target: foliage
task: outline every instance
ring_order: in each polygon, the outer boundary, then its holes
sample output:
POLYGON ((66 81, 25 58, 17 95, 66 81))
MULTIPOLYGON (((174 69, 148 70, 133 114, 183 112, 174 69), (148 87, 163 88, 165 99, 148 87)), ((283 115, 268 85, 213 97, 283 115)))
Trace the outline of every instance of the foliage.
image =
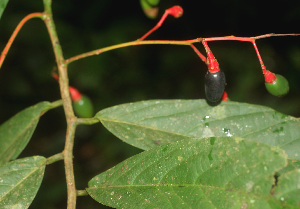
POLYGON ((9 0, 2 0, 0 3, 0 20, 1 18, 3 13, 9 0))
MULTIPOLYGON (((205 99, 147 100, 123 104, 103 109, 90 117, 90 111, 82 116, 88 118, 77 118, 74 114, 69 91, 67 68, 70 63, 89 54, 100 53, 127 46, 134 46, 136 42, 127 42, 124 46, 120 44, 72 57, 65 60, 52 17, 51 0, 44 0, 45 13, 33 13, 34 17, 41 18, 46 25, 51 39, 59 73, 59 83, 62 100, 54 102, 40 102, 21 111, 0 126, 0 208, 28 208, 37 194, 44 176, 45 167, 58 161, 64 160, 68 198, 67 202, 68 208, 76 208, 76 196, 88 195, 101 204, 116 208, 260 208, 299 208, 300 184, 300 120, 265 106, 238 102, 224 101, 216 105, 211 105, 205 99), (79 134, 83 125, 90 125, 100 123, 110 132, 128 145, 145 150, 119 163, 108 170, 100 173, 84 183, 84 190, 79 190, 78 183, 74 177, 73 156, 75 132, 79 134), (39 122, 48 118, 48 111, 55 112, 63 106, 67 124, 64 150, 47 158, 37 155, 24 158, 21 154, 30 142, 39 122)), ((0 5, 0 19, 3 12, 8 1, 0 5)), ((94 85, 81 79, 83 84, 94 85)), ((103 138, 99 144, 103 145, 103 138)), ((77 198, 79 205, 81 199, 77 198)))

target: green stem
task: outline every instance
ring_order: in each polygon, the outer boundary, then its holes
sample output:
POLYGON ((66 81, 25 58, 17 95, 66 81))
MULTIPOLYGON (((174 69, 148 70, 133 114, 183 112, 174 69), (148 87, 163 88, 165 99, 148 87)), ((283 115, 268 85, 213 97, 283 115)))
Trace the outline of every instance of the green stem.
POLYGON ((54 108, 58 107, 62 105, 62 100, 58 100, 51 103, 51 109, 54 108))
POLYGON ((77 196, 88 196, 88 194, 86 190, 77 190, 77 196))
POLYGON ((64 157, 63 153, 60 153, 56 154, 52 156, 51 155, 48 159, 47 157, 47 163, 46 164, 48 165, 64 159, 64 157))
POLYGON ((50 0, 44 0, 44 9, 45 7, 44 16, 44 21, 46 25, 51 41, 53 48, 58 68, 59 76, 59 82, 62 100, 67 122, 67 131, 66 136, 65 147, 63 152, 64 158, 65 171, 68 196, 67 205, 67 209, 76 209, 76 190, 74 173, 73 164, 73 154, 74 138, 76 127, 76 118, 73 111, 71 98, 69 92, 69 84, 67 71, 67 67, 64 63, 65 61, 63 56, 63 52, 56 32, 55 26, 52 15, 51 5, 52 1, 50 0))
POLYGON ((78 125, 83 124, 88 125, 92 125, 96 123, 99 123, 99 120, 95 118, 78 118, 76 121, 76 122, 78 125))

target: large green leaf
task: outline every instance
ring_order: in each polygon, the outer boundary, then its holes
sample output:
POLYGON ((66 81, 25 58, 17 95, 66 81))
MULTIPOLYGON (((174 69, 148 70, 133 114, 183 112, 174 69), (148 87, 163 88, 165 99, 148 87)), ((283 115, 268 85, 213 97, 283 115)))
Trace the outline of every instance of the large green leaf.
POLYGON ((296 169, 300 169, 300 161, 298 161, 293 159, 289 159, 288 161, 288 165, 279 171, 277 173, 278 176, 280 176, 288 172, 292 171, 296 169))
POLYGON ((20 112, 11 118, 0 126, 0 165, 4 163, 9 161, 9 160, 17 158, 18 156, 26 146, 30 139, 36 127, 40 117, 42 113, 53 107, 52 103, 46 102, 41 102, 24 110, 20 112))
POLYGON ((192 136, 200 138, 216 136, 241 137, 279 147, 285 150, 291 159, 300 159, 300 120, 296 118, 282 114, 270 108, 262 106, 243 103, 231 102, 223 102, 219 105, 215 106, 209 106, 205 100, 158 100, 156 101, 145 101, 120 105, 105 109, 97 113, 96 116, 103 124, 106 128, 118 137, 128 143, 139 148, 146 150, 158 144, 166 144, 180 139, 184 139, 192 136))
POLYGON ((3 13, 9 0, 1 0, 0 3, 0 20, 1 18, 3 13))
POLYGON ((37 156, 20 159, 4 164, 0 166, 0 208, 7 209, 17 208, 19 209, 28 208, 35 196, 40 186, 41 182, 43 178, 46 161, 45 157, 37 156))
MULTIPOLYGON (((211 137, 213 138, 183 140, 165 145, 156 147, 128 159, 109 170, 95 177, 89 182, 87 190, 91 197, 103 204, 117 208, 161 208, 165 209, 170 208, 203 208, 207 209, 214 208, 246 208, 265 209, 272 208, 274 205, 281 206, 282 203, 269 194, 275 181, 273 176, 275 172, 286 165, 287 161, 287 156, 282 150, 274 148, 265 144, 239 138, 229 137, 211 137)), ((291 204, 291 208, 295 207, 291 204)))
POLYGON ((278 185, 274 188, 274 193, 275 197, 285 205, 286 205, 286 208, 289 208, 289 205, 298 205, 299 208, 300 206, 300 169, 296 169, 292 171, 284 174, 279 177, 278 185))

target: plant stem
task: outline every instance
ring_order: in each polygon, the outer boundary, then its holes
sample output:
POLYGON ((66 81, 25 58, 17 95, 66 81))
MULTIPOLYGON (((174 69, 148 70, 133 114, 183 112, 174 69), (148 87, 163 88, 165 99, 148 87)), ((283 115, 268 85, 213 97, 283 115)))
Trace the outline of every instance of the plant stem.
POLYGON ((99 123, 99 120, 96 118, 78 118, 76 121, 76 122, 79 126, 80 124, 91 125, 97 123, 99 123))
POLYGON ((68 197, 67 204, 67 209, 75 209, 76 207, 76 189, 74 173, 73 162, 73 151, 74 139, 76 127, 76 118, 73 119, 75 120, 68 120, 67 131, 66 137, 65 148, 63 152, 64 154, 64 158, 65 170, 67 186, 68 197))
POLYGON ((62 105, 62 100, 58 100, 51 103, 51 109, 54 108, 55 108, 62 105))
POLYGON ((202 61, 206 63, 207 61, 206 57, 192 44, 189 45, 192 47, 192 48, 202 61))
MULTIPOLYGON (((70 64, 70 63, 84 58, 95 55, 98 55, 104 52, 110 51, 115 49, 122 48, 130 46, 143 45, 187 45, 191 46, 191 44, 204 41, 228 41, 226 40, 235 41, 239 41, 252 42, 255 40, 260 39, 277 36, 296 36, 300 35, 300 34, 276 34, 270 33, 272 34, 267 34, 254 37, 243 37, 229 36, 221 37, 203 38, 199 38, 188 40, 138 40, 124 43, 110 46, 102 48, 88 52, 81 54, 75 56, 65 60, 64 64, 66 65, 70 64)), ((204 56, 200 59, 204 60, 204 56)), ((191 47, 195 50, 193 46, 191 47)))
POLYGON ((194 39, 190 40, 184 40, 180 41, 168 40, 150 40, 142 41, 138 40, 124 43, 110 46, 84 53, 70 58, 66 60, 65 61, 66 66, 67 65, 77 60, 85 58, 90 56, 97 55, 98 55, 104 52, 110 51, 115 49, 122 48, 130 46, 145 45, 158 45, 156 44, 163 45, 189 45, 192 43, 199 42, 199 40, 197 39, 194 39))
POLYGON ((253 42, 254 40, 266 38, 270 37, 285 36, 296 36, 300 35, 300 34, 279 34, 269 33, 271 34, 266 34, 258 36, 252 37, 240 37, 232 36, 218 37, 206 38, 202 38, 203 41, 224 41, 229 40, 234 41, 238 41, 253 42))
POLYGON ((258 49, 256 45, 255 40, 253 40, 252 43, 256 52, 258 59, 260 63, 261 67, 263 71, 264 74, 266 70, 266 68, 264 64, 258 49))
POLYGON ((86 190, 77 190, 77 196, 88 196, 88 194, 86 190))
POLYGON ((11 46, 17 35, 21 29, 24 24, 29 20, 33 18, 43 18, 43 13, 31 13, 23 18, 19 23, 12 34, 6 45, 1 54, 0 59, 0 69, 2 65, 11 46))
POLYGON ((63 153, 64 157, 65 170, 68 196, 67 205, 67 209, 76 209, 76 190, 73 166, 73 154, 74 138, 76 127, 76 118, 73 111, 71 98, 69 92, 69 84, 68 80, 67 67, 64 63, 65 61, 63 56, 63 52, 56 32, 55 26, 52 15, 51 5, 52 1, 50 0, 44 0, 44 9, 45 7, 44 16, 44 21, 46 25, 52 44, 58 68, 59 76, 59 82, 62 100, 65 113, 66 116, 67 128, 65 146, 63 153))
POLYGON ((52 156, 51 155, 48 159, 47 157, 47 160, 46 164, 48 165, 64 159, 64 157, 63 153, 60 153, 56 154, 52 156))

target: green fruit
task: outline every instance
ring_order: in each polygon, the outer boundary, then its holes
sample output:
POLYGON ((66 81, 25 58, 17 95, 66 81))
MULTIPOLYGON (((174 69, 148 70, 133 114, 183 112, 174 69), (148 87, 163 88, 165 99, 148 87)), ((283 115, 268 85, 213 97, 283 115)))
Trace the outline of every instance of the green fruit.
POLYGON ((158 13, 158 9, 157 5, 159 4, 159 0, 140 0, 140 3, 142 8, 144 12, 147 17, 153 19, 157 17, 158 13))
POLYGON ((148 0, 147 2, 152 5, 155 6, 157 6, 158 5, 160 0, 148 0))
POLYGON ((275 74, 276 78, 276 81, 273 83, 265 83, 266 88, 270 94, 274 95, 275 96, 282 96, 288 93, 289 89, 289 84, 286 78, 278 74, 275 74))
POLYGON ((73 102, 73 106, 75 114, 79 117, 84 118, 89 118, 93 116, 94 112, 94 110, 93 105, 91 101, 87 96, 83 95, 82 95, 81 99, 78 101, 73 102))

